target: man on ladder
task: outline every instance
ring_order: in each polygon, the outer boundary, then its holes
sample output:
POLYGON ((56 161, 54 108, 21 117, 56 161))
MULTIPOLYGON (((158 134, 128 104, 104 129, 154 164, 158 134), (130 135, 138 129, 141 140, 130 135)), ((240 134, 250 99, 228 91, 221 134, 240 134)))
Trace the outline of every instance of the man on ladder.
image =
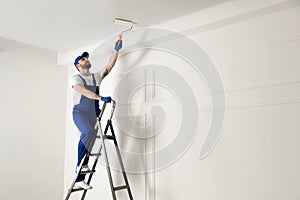
MULTIPOLYGON (((89 153, 92 149, 97 135, 97 130, 94 129, 97 119, 97 117, 100 113, 99 100, 106 102, 111 102, 111 97, 103 97, 99 95, 99 87, 102 81, 114 67, 117 60, 118 55, 118 51, 122 48, 122 40, 118 40, 115 45, 114 50, 110 59, 107 65, 103 71, 99 71, 95 73, 91 73, 89 70, 91 67, 90 61, 88 59, 90 55, 86 52, 83 53, 75 59, 74 64, 79 73, 71 77, 71 85, 74 91, 73 96, 74 105, 72 114, 73 116, 73 120, 80 132, 80 139, 78 145, 78 158, 76 170, 80 170, 78 168, 80 165, 83 158, 85 158, 81 168, 81 172, 88 171, 90 170, 88 166, 89 157, 89 153)), ((91 189, 91 186, 85 182, 85 174, 80 174, 77 178, 73 189, 91 189)))

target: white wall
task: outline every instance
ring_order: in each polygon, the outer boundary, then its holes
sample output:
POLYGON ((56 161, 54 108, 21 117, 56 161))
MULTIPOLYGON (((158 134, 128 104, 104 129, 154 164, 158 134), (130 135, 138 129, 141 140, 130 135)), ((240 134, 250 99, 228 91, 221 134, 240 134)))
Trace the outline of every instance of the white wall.
MULTIPOLYGON (((223 15, 230 10, 232 15, 237 14, 237 17, 229 16, 216 22, 192 26, 184 32, 204 47, 217 66, 224 82, 226 98, 226 118, 222 137, 211 155, 202 161, 196 159, 203 141, 205 131, 199 132, 199 136, 184 157, 169 168, 155 174, 156 188, 156 199, 279 199, 299 199, 299 169, 300 164, 299 153, 299 125, 296 121, 300 114, 299 98, 300 78, 299 68, 300 60, 298 54, 300 47, 299 39, 300 33, 300 11, 299 2, 291 1, 276 4, 276 1, 247 2, 235 1, 218 8, 211 9, 206 12, 200 12, 182 19, 174 20, 168 27, 179 28, 185 22, 186 24, 193 23, 191 19, 214 18, 219 15, 223 15), (168 185, 168 191, 178 191, 167 193, 163 189, 163 185, 168 185), (263 6, 252 11, 247 9, 255 6, 263 6), (174 180, 170 185, 170 179, 174 180)), ((201 105, 203 113, 210 107, 201 105)))
POLYGON ((0 81, 1 101, 0 107, 1 112, 0 117, 1 124, 0 129, 1 139, 0 144, 0 148, 2 155, 0 159, 1 168, 0 173, 1 180, 0 187, 0 200, 16 200, 21 199, 26 200, 41 199, 46 200, 63 199, 63 171, 64 149, 65 115, 65 107, 66 69, 57 65, 57 54, 52 51, 31 46, 2 38, 0 38, 0 49, 1 71, 2 77, 0 81))
MULTIPOLYGON (((215 64, 222 78, 225 89, 226 101, 226 116, 221 138, 210 155, 202 160, 198 158, 211 117, 211 110, 207 91, 196 93, 199 109, 200 120, 197 135, 190 147, 181 158, 171 165, 154 173, 130 174, 129 179, 132 185, 135 199, 177 200, 190 199, 249 199, 264 200, 299 199, 300 165, 299 124, 296 120, 300 118, 300 98, 299 94, 300 84, 299 56, 300 46, 300 5, 299 1, 278 1, 265 0, 261 1, 234 1, 160 24, 159 27, 181 31, 203 47, 215 64)), ((203 87, 203 82, 196 79, 189 65, 163 52, 146 50, 140 52, 132 52, 120 57, 116 67, 101 87, 103 94, 112 95, 119 101, 115 120, 118 138, 123 149, 145 155, 141 163, 133 162, 125 157, 125 166, 130 169, 132 165, 154 165, 158 160, 148 158, 146 153, 162 149, 176 137, 176 124, 180 123, 181 112, 177 110, 174 98, 165 90, 157 85, 154 78, 160 74, 147 69, 140 74, 126 74, 130 69, 145 64, 170 66, 182 74, 195 90, 203 87), (149 109, 158 104, 167 110, 165 127, 156 137, 143 141, 123 133, 125 132, 140 136, 147 133, 138 133, 128 125, 130 120, 139 122, 140 126, 145 127, 147 123, 152 123, 153 128, 145 131, 156 132, 154 124, 160 121, 149 121, 149 109), (113 91, 119 80, 125 80, 128 86, 146 82, 150 76, 155 82, 139 89, 129 100, 121 97, 128 91, 113 91), (128 108, 133 112, 131 116, 121 114, 128 108)), ((68 135, 74 130, 70 118, 66 121, 68 128, 66 143, 65 192, 71 180, 76 158, 76 136, 68 135)), ((92 185, 96 188, 87 194, 90 199, 110 198, 110 191, 106 172, 104 167, 100 165, 92 185)), ((71 93, 68 93, 68 105, 71 100, 71 93)), ((109 55, 98 55, 103 59, 109 55)), ((72 199, 77 199, 75 194, 72 199)))

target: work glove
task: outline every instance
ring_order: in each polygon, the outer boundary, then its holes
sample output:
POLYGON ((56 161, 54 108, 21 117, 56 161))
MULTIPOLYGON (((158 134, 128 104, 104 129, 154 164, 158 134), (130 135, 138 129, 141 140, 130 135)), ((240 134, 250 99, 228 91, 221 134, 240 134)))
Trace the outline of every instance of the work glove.
POLYGON ((112 97, 101 97, 101 99, 102 101, 110 103, 112 99, 110 98, 112 97))
POLYGON ((122 40, 118 40, 115 44, 115 45, 114 49, 118 52, 122 47, 122 40))

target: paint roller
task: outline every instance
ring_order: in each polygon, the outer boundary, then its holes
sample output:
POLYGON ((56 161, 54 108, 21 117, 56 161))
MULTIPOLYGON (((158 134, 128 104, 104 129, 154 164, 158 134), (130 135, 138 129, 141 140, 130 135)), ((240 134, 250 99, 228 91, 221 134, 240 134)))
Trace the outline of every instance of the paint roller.
POLYGON ((119 18, 113 18, 112 22, 115 24, 121 25, 124 26, 129 27, 131 28, 121 31, 122 32, 118 35, 118 39, 119 41, 122 40, 122 35, 124 32, 132 30, 134 24, 138 24, 137 23, 130 20, 119 18))

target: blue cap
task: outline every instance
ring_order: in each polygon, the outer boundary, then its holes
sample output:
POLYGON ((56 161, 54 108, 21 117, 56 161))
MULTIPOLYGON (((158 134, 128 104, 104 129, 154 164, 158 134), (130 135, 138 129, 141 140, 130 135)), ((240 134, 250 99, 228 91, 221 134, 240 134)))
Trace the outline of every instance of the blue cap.
POLYGON ((76 66, 77 65, 79 60, 84 57, 89 58, 89 53, 87 52, 83 52, 82 55, 78 56, 75 60, 74 62, 74 66, 76 66))

